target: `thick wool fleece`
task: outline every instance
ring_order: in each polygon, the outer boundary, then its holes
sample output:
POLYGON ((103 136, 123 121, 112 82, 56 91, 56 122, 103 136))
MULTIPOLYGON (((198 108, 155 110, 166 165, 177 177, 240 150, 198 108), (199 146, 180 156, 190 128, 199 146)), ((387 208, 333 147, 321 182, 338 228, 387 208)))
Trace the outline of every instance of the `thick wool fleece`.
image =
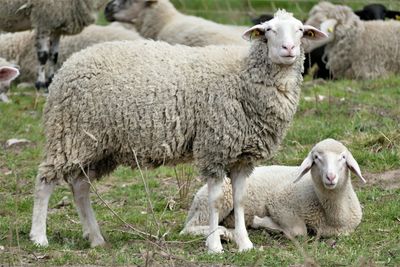
MULTIPOLYGON (((322 184, 314 182, 309 172, 299 182, 293 183, 298 173, 298 167, 286 166, 266 166, 257 167, 247 181, 246 198, 244 202, 245 220, 248 227, 252 226, 254 216, 262 217, 269 216, 272 220, 283 228, 292 229, 288 226, 294 221, 300 220, 304 222, 307 227, 324 236, 329 236, 353 232, 361 221, 362 213, 359 201, 352 187, 349 176, 345 177, 342 187, 332 190, 325 189, 322 184)), ((208 188, 205 184, 196 194, 188 214, 183 233, 189 233, 192 227, 208 225, 209 215, 208 204, 208 188)), ((220 216, 220 223, 228 228, 234 228, 232 192, 229 180, 225 178, 223 186, 224 195, 217 203, 220 216)))
MULTIPOLYGON (((118 22, 111 25, 106 26, 92 25, 88 26, 80 33, 76 35, 62 37, 61 40, 59 50, 58 67, 61 66, 64 61, 74 53, 95 44, 109 41, 126 40, 130 40, 132 41, 142 39, 134 29, 128 30, 118 26, 118 22)), ((36 49, 34 48, 35 40, 35 34, 31 31, 25 31, 23 32, 0 34, 0 57, 3 57, 14 62, 20 66, 21 75, 18 79, 19 81, 28 82, 34 82, 37 75, 36 65, 37 67, 37 60, 36 49)))
POLYGON ((271 157, 282 140, 297 108, 300 92, 304 54, 291 66, 276 65, 270 62, 266 43, 258 40, 252 44, 250 51, 246 47, 238 46, 195 48, 177 45, 173 46, 163 42, 139 41, 135 42, 114 42, 99 44, 75 54, 65 62, 50 87, 50 93, 44 111, 44 125, 46 138, 45 157, 39 168, 39 178, 48 180, 72 179, 79 174, 81 165, 94 171, 96 178, 110 172, 120 164, 136 167, 135 152, 140 165, 153 166, 194 160, 203 176, 221 179, 234 168, 246 168, 251 172, 253 160, 271 157))
POLYGON ((242 34, 248 28, 237 26, 231 26, 219 24, 199 17, 185 15, 179 12, 172 4, 169 0, 160 0, 150 7, 146 7, 139 15, 135 23, 139 32, 143 37, 167 42, 171 44, 182 44, 190 46, 225 45, 249 45, 246 41, 242 39, 242 34))
POLYGON ((325 53, 328 57, 327 67, 329 68, 334 78, 363 79, 370 79, 400 73, 400 50, 399 46, 400 40, 400 23, 394 20, 382 21, 362 21, 353 12, 349 7, 330 4, 332 3, 322 2, 314 7, 310 12, 309 18, 307 22, 311 25, 318 21, 319 22, 329 19, 334 19, 338 21, 334 31, 335 39, 325 47, 325 53))

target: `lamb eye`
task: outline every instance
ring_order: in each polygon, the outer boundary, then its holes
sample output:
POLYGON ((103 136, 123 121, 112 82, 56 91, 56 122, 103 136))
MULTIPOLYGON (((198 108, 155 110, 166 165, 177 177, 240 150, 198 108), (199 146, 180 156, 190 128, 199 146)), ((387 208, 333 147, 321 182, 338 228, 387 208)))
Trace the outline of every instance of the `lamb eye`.
POLYGON ((320 159, 319 158, 318 155, 315 155, 314 158, 316 160, 320 159))
POLYGON ((272 30, 270 29, 272 28, 267 28, 266 30, 267 32, 272 30))
POLYGON ((344 155, 343 154, 342 159, 346 159, 346 156, 344 155))

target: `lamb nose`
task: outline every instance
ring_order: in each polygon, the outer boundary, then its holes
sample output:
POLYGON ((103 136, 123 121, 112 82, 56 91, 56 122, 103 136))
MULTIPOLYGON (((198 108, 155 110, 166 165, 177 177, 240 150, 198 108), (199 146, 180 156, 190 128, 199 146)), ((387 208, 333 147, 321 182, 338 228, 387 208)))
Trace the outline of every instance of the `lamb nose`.
POLYGON ((293 45, 282 45, 282 48, 289 51, 293 50, 295 46, 293 45))
POLYGON ((328 176, 327 177, 329 181, 333 181, 336 177, 336 174, 330 173, 326 175, 328 176))

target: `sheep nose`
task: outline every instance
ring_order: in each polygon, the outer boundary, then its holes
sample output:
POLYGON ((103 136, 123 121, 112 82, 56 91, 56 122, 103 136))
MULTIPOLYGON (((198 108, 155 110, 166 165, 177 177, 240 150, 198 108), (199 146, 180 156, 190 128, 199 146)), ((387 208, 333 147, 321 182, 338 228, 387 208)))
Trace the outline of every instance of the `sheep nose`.
POLYGON ((295 47, 293 44, 285 44, 281 46, 283 47, 282 48, 285 50, 289 51, 289 52, 293 50, 295 47))
POLYGON ((333 181, 335 180, 336 176, 336 174, 332 173, 328 173, 327 175, 327 179, 332 182, 333 181))

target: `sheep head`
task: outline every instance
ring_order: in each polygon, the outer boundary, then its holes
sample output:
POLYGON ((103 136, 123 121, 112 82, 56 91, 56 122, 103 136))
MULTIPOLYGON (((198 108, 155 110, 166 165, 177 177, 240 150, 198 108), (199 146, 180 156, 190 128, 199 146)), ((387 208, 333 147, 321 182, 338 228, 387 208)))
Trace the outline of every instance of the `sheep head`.
POLYGON ((134 22, 142 11, 147 8, 150 7, 158 2, 158 0, 111 0, 107 5, 104 12, 105 16, 108 21, 134 22))
POLYGON ((275 14, 273 19, 258 25, 256 25, 249 29, 243 34, 243 38, 247 40, 254 40, 264 42, 268 46, 269 56, 273 63, 277 64, 292 65, 301 54, 301 50, 300 48, 303 39, 317 40, 322 39, 327 37, 327 35, 321 31, 313 27, 314 26, 305 25, 299 20, 293 17, 293 15, 283 10, 279 10, 275 14))

